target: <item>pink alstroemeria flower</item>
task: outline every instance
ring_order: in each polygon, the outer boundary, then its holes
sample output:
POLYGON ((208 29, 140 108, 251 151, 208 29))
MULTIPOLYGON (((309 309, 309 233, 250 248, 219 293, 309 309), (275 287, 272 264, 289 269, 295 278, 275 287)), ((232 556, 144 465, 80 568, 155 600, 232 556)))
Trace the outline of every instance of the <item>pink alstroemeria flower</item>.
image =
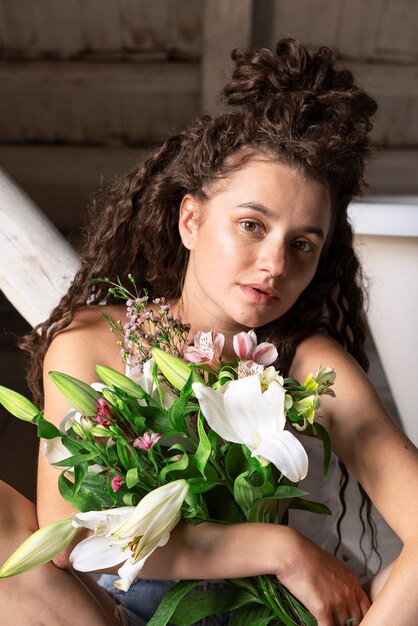
POLYGON ((278 355, 277 350, 273 344, 266 342, 257 345, 257 339, 255 331, 251 330, 248 332, 241 332, 234 336, 233 341, 233 347, 235 352, 240 359, 248 361, 252 361, 258 365, 267 366, 271 365, 277 359, 278 355))
POLYGON ((115 492, 121 487, 123 480, 121 476, 117 475, 115 475, 111 482, 111 486, 113 491, 115 492))
POLYGON ((138 447, 144 450, 148 450, 155 445, 155 444, 162 436, 158 433, 151 433, 146 431, 143 436, 139 437, 133 441, 132 445, 135 447, 138 447))
POLYGON ((111 417, 111 411, 109 403, 103 398, 97 398, 97 412, 96 416, 92 419, 98 424, 105 426, 109 426, 111 423, 110 419, 111 417))
POLYGON ((224 335, 212 330, 206 332, 202 331, 198 331, 194 339, 194 345, 185 347, 184 356, 190 362, 205 364, 216 371, 220 363, 220 358, 224 345, 225 339, 224 335))
POLYGON ((255 374, 260 374, 263 372, 264 368, 262 365, 258 364, 251 360, 245 361, 241 360, 238 364, 237 372, 238 374, 238 379, 254 375, 255 374))

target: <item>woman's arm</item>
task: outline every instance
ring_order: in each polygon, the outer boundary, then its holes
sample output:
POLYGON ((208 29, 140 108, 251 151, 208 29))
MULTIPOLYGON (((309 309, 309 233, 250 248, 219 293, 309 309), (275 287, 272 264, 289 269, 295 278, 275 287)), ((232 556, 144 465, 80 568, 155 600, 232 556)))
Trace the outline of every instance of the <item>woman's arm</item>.
MULTIPOLYGON (((109 332, 109 326, 100 313, 104 307, 89 307, 77 313, 74 320, 69 327, 54 337, 45 357, 43 373, 44 380, 45 418, 58 426, 70 407, 69 403, 48 376, 49 371, 58 371, 78 378, 89 384, 98 380, 94 365, 101 364, 123 371, 123 364, 120 358, 115 336, 109 332)), ((74 508, 61 497, 58 487, 58 480, 61 470, 50 465, 42 453, 43 443, 41 441, 38 466, 37 501, 37 513, 40 527, 50 522, 71 516, 74 508)), ((54 564, 62 568, 70 568, 68 557, 74 544, 87 536, 87 531, 80 531, 72 545, 54 559, 54 564)), ((106 311, 116 319, 121 315, 120 307, 106 307, 106 311)))
POLYGON ((348 354, 333 341, 321 335, 317 335, 303 342, 297 351, 290 375, 301 378, 311 371, 315 371, 319 363, 333 367, 337 373, 335 387, 336 398, 323 397, 323 422, 330 434, 334 451, 351 470, 365 489, 376 507, 404 544, 401 554, 391 571, 386 582, 363 623, 372 626, 392 622, 399 626, 409 626, 415 622, 418 611, 418 601, 416 593, 416 584, 418 572, 418 454, 416 448, 403 434, 391 419, 373 387, 363 372, 348 354))

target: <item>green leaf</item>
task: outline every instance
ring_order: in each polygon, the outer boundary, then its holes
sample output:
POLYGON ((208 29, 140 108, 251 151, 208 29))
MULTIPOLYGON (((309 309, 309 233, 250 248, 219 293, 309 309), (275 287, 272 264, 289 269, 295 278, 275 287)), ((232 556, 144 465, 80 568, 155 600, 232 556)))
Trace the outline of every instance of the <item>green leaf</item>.
POLYGON ((21 420, 31 422, 40 414, 40 411, 32 402, 22 395, 14 391, 3 386, 0 386, 0 402, 9 413, 21 420))
POLYGON ((266 606, 254 603, 241 608, 232 612, 228 622, 228 626, 267 626, 272 620, 273 616, 271 610, 266 606))
POLYGON ((205 500, 211 519, 229 523, 239 523, 245 521, 244 515, 241 509, 228 489, 220 485, 221 486, 216 486, 208 492, 205 497, 205 500))
POLYGON ((264 482, 258 485, 251 482, 251 476, 248 472, 244 472, 234 480, 234 496, 237 503, 248 513, 254 502, 264 497, 273 495, 273 486, 268 482, 264 482))
POLYGON ((74 467, 74 473, 73 471, 74 480, 73 495, 76 495, 80 489, 83 483, 88 470, 88 466, 87 463, 83 463, 74 467))
POLYGON ((74 467, 83 463, 90 461, 95 461, 98 457, 97 452, 92 452, 90 453, 82 454, 77 454, 57 462, 51 464, 54 466, 59 467, 74 467))
POLYGON ((324 470, 324 478, 327 479, 329 466, 331 455, 331 440, 329 435, 327 431, 324 426, 316 422, 315 423, 313 429, 317 431, 323 442, 324 450, 324 462, 323 466, 324 470))
POLYGON ((64 472, 59 475, 58 484, 59 490, 64 499, 77 509, 82 512, 97 510, 101 510, 101 503, 100 498, 97 497, 93 491, 84 487, 80 487, 77 493, 74 495, 74 484, 66 478, 64 472))
POLYGON ((147 626, 166 626, 173 614, 176 608, 183 598, 194 588, 202 582, 200 581, 182 581, 178 583, 167 592, 164 597, 153 617, 147 622, 147 626))
POLYGON ((119 438, 116 442, 116 447, 118 456, 121 463, 124 468, 128 470, 139 465, 138 457, 137 457, 136 453, 125 440, 119 438))
POLYGON ((37 434, 39 438, 48 439, 52 439, 57 437, 61 438, 62 434, 60 430, 56 426, 50 422, 44 419, 42 415, 40 414, 37 420, 37 434))
POLYGON ((179 460, 172 462, 164 467, 160 472, 159 477, 159 481, 164 481, 169 473, 176 471, 184 471, 188 467, 189 463, 189 456, 185 451, 182 456, 179 460))
MULTIPOLYGON (((313 615, 303 606, 297 598, 290 593, 286 587, 284 587, 277 579, 276 583, 280 586, 280 593, 283 597, 285 602, 292 607, 293 613, 297 615, 299 618, 300 623, 304 624, 304 626, 317 626, 317 622, 313 615)), ((292 624, 294 623, 292 619, 292 624)))
POLYGON ((271 462, 267 465, 262 465, 256 457, 252 457, 250 449, 243 445, 242 444, 242 449, 247 461, 257 472, 263 476, 266 481, 271 479, 272 475, 271 462))
POLYGON ((193 592, 182 600, 172 616, 171 621, 178 626, 191 626, 207 616, 233 610, 244 606, 253 603, 255 599, 253 595, 249 594, 245 589, 230 585, 228 586, 200 591, 193 592))
POLYGON ((140 479, 138 469, 137 467, 128 470, 126 476, 126 485, 128 489, 130 489, 136 485, 139 481, 140 479))
POLYGON ((193 383, 196 382, 204 383, 204 382, 202 378, 193 367, 192 372, 192 373, 182 390, 180 392, 180 396, 186 395, 190 396, 194 395, 194 393, 192 387, 193 383))
MULTIPOLYGON (((168 418, 173 429, 178 432, 188 434, 185 418, 186 413, 189 402, 189 396, 185 395, 176 399, 170 408, 168 412, 168 418)), ((193 410, 195 410, 198 408, 194 405, 193 410)))
POLYGON ((299 498, 295 498, 291 500, 291 502, 288 508, 308 511, 324 515, 330 515, 332 514, 330 510, 326 505, 308 500, 299 498))
POLYGON ((100 393, 95 390, 89 385, 71 376, 53 371, 48 373, 54 383, 63 394, 70 402, 74 408, 81 412, 84 415, 91 417, 96 415, 97 400, 100 396, 100 393))
POLYGON ((289 506, 289 501, 273 497, 267 497, 257 500, 251 507, 248 517, 248 522, 260 522, 281 524, 283 522, 283 518, 289 506))
POLYGON ((211 448, 210 441, 207 435, 204 427, 205 421, 203 416, 201 412, 199 411, 197 422, 199 441, 198 447, 196 451, 195 456, 198 468, 203 477, 205 477, 205 469, 206 465, 211 453, 211 448))
POLYGON ((297 497, 302 497, 309 494, 304 490, 299 488, 291 485, 281 485, 276 488, 275 494, 274 492, 274 497, 281 499, 297 497))
POLYGON ((250 471, 252 469, 252 465, 248 462, 245 455, 241 444, 233 443, 229 445, 225 461, 225 467, 227 474, 231 481, 234 481, 236 477, 246 471, 250 471))
POLYGON ((99 509, 104 509, 113 507, 113 501, 107 490, 107 481, 108 483, 107 475, 99 473, 87 472, 83 480, 83 487, 87 490, 93 492, 100 501, 100 505, 99 509))
POLYGON ((211 454, 213 458, 217 458, 219 454, 219 451, 222 439, 221 438, 216 432, 211 429, 210 429, 207 434, 211 447, 211 454))
POLYGON ((96 371, 101 380, 107 385, 115 389, 119 389, 121 390, 130 396, 139 399, 143 399, 149 395, 136 383, 133 380, 117 371, 112 368, 100 365, 96 365, 96 371))
POLYGON ((187 481, 189 485, 190 491, 192 493, 197 494, 206 492, 218 485, 223 485, 225 481, 221 480, 211 481, 201 478, 188 478, 187 481))
POLYGON ((129 492, 123 495, 123 504, 127 505, 128 506, 136 506, 139 502, 141 498, 140 494, 129 492))

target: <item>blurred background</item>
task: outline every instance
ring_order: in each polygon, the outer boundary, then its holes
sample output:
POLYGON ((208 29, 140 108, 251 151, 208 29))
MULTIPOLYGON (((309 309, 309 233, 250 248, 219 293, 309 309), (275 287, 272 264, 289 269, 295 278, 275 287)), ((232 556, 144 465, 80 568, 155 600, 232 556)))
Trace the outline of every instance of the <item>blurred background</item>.
MULTIPOLYGON (((77 251, 81 243, 89 198, 101 184, 126 171, 172 131, 203 112, 216 113, 220 87, 230 72, 229 53, 235 46, 272 45, 283 36, 294 36, 313 50, 324 44, 336 48, 341 64, 352 70, 360 83, 378 100, 379 110, 371 137, 379 156, 369 165, 367 195, 375 198, 395 196, 404 200, 418 195, 418 2, 412 0, 209 0, 0 0, 0 166, 31 198, 77 251)), ((32 499, 35 495, 37 439, 33 427, 0 413, 0 476, 32 499)), ((25 393, 23 357, 16 348, 16 338, 29 330, 29 325, 0 292, 0 383, 25 393)), ((396 420, 399 416, 374 346, 370 341, 371 376, 396 420)), ((3 257, 1 267, 7 267, 7 259, 3 257)))

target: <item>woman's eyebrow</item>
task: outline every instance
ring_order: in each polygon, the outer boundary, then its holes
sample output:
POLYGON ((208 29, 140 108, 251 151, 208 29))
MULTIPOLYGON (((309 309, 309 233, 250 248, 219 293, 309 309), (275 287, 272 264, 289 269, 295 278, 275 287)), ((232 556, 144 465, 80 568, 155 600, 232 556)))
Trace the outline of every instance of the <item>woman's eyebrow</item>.
POLYGON ((245 203, 238 205, 238 208, 249 208, 254 210, 268 217, 272 217, 273 213, 270 209, 261 204, 252 202, 247 202, 249 203, 245 203))
MULTIPOLYGON (((274 215, 272 211, 264 205, 257 203, 251 202, 241 204, 236 208, 249 208, 267 217, 271 217, 274 215)), ((323 229, 319 227, 312 225, 304 225, 298 229, 303 232, 308 232, 317 235, 320 240, 324 241, 325 235, 323 229)))

